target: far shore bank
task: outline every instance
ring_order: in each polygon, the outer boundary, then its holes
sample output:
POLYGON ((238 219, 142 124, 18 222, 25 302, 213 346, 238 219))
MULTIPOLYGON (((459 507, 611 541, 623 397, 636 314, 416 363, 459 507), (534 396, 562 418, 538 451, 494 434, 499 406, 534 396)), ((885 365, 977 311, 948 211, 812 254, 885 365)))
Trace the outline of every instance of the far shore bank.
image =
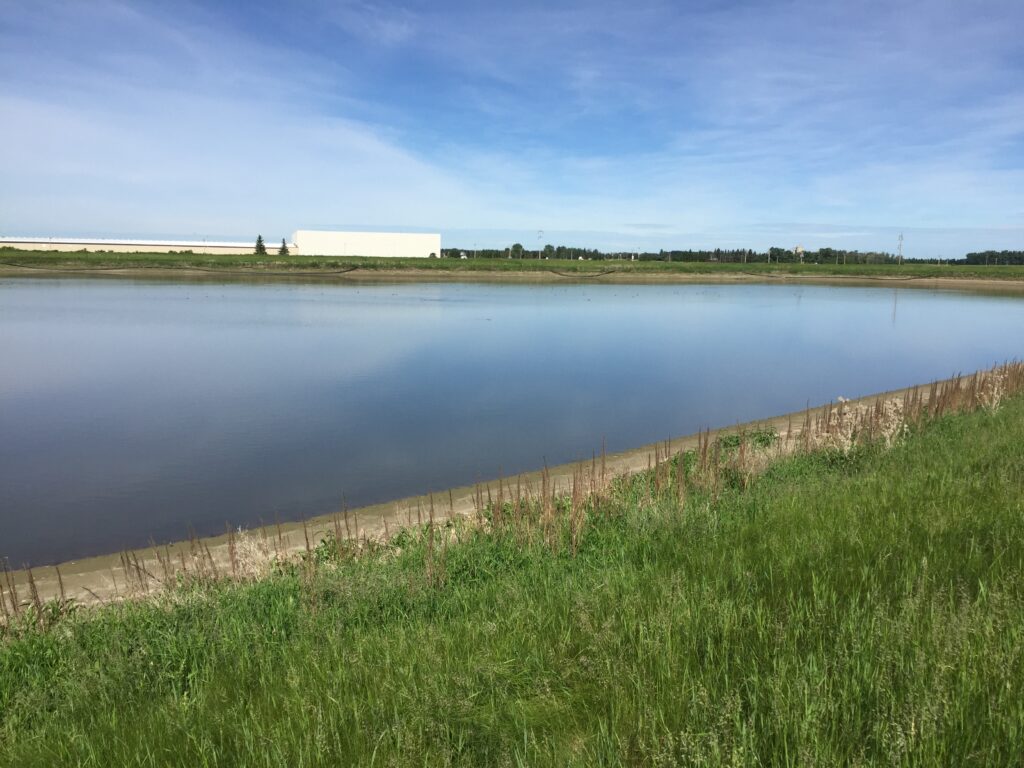
POLYGON ((557 267, 527 269, 520 271, 507 269, 404 267, 398 268, 360 267, 286 268, 232 266, 210 267, 193 265, 173 266, 101 266, 20 264, 0 259, 0 278, 89 278, 194 282, 325 283, 344 284, 393 283, 603 284, 644 285, 677 284, 799 284, 865 287, 940 289, 1024 293, 1024 271, 993 272, 991 276, 974 272, 957 274, 958 268, 949 266, 950 276, 922 273, 856 271, 837 272, 824 270, 819 274, 803 269, 790 271, 786 269, 749 271, 729 268, 739 265, 724 265, 720 271, 706 268, 692 269, 612 268, 602 271, 591 270, 565 271, 557 267))
POLYGON ((568 280, 611 282, 724 282, 760 280, 828 279, 906 282, 913 285, 925 280, 1007 283, 1024 283, 1024 265, 948 264, 917 262, 892 263, 680 261, 657 259, 558 259, 428 258, 337 256, 284 256, 276 254, 202 254, 189 251, 118 253, 82 250, 73 252, 24 250, 0 247, 0 276, 11 277, 46 274, 201 279, 364 280, 562 282, 568 280))
MULTIPOLYGON (((663 440, 625 451, 601 456, 599 445, 590 458, 505 478, 492 478, 473 485, 452 488, 348 510, 339 509, 301 521, 280 522, 244 532, 273 542, 273 549, 283 556, 299 554, 328 534, 342 529, 358 540, 378 540, 403 528, 427 521, 432 514, 434 521, 476 515, 480 504, 500 494, 500 486, 508 493, 518 484, 536 493, 547 475, 548 487, 557 492, 569 492, 576 472, 602 464, 609 477, 635 473, 649 468, 657 459, 699 447, 700 433, 663 440)), ((31 575, 43 601, 65 594, 83 605, 139 595, 127 585, 123 551, 31 569, 31 575)), ((835 401, 794 412, 732 425, 721 425, 703 434, 712 441, 720 436, 774 429, 781 443, 795 443, 805 426, 825 417, 840 399, 848 409, 863 404, 881 409, 888 403, 897 403, 916 390, 927 402, 930 384, 923 384, 847 400, 837 391, 835 401)), ((143 570, 157 578, 159 557, 176 561, 189 558, 199 547, 217 567, 230 571, 237 533, 216 536, 136 549, 132 554, 143 570)), ((18 589, 29 589, 29 569, 13 570, 10 575, 18 589)), ((938 388, 956 379, 934 383, 938 388)))

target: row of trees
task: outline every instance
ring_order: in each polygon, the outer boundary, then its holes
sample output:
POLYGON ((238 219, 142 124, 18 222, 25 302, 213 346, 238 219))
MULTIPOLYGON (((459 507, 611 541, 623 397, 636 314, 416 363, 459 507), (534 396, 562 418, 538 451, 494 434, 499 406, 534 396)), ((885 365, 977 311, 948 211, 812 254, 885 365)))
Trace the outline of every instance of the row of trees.
POLYGON ((623 260, 744 263, 796 263, 841 263, 846 264, 897 263, 897 256, 886 252, 864 251, 824 248, 814 251, 799 251, 777 247, 761 252, 750 249, 660 250, 656 252, 624 251, 606 252, 595 249, 579 248, 548 244, 539 249, 527 250, 520 242, 503 249, 480 249, 468 250, 457 248, 442 249, 442 257, 453 258, 520 259, 534 259, 541 258, 558 259, 623 260))
POLYGON ((1016 251, 1006 250, 998 251, 991 250, 987 251, 967 253, 965 263, 973 265, 1024 265, 1024 251, 1016 251))
MULTIPOLYGON (((828 247, 810 251, 772 247, 763 252, 747 249, 679 250, 660 250, 656 252, 625 251, 605 252, 599 250, 548 244, 539 249, 528 250, 519 242, 507 248, 463 250, 459 248, 442 249, 441 256, 446 258, 523 259, 538 258, 555 259, 622 260, 743 263, 765 263, 890 264, 897 263, 899 257, 888 252, 848 250, 828 247)), ((1024 265, 1024 251, 990 251, 968 253, 964 259, 938 260, 934 259, 914 260, 935 263, 982 265, 1024 265)), ((262 236, 258 235, 255 246, 255 255, 267 255, 267 249, 262 236)), ((289 250, 283 238, 277 252, 278 256, 289 256, 289 250)))
MULTIPOLYGON (((256 240, 254 253, 259 256, 263 256, 267 255, 267 248, 261 235, 258 235, 256 240)), ((278 256, 289 256, 289 251, 285 239, 282 238, 281 244, 277 252, 278 256)))

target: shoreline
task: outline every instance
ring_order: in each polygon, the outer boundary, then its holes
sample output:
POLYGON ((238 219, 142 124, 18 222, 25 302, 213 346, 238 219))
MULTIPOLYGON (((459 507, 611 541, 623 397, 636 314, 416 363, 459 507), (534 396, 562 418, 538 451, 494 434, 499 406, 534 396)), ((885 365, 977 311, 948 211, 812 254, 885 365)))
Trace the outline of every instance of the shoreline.
MULTIPOLYGON (((238 537, 243 534, 273 542, 275 553, 287 558, 306 551, 332 532, 353 529, 354 539, 376 541, 427 519, 432 505, 434 522, 475 516, 479 501, 497 495, 500 482, 507 491, 518 482, 526 488, 540 489, 545 473, 554 492, 570 492, 576 473, 600 463, 611 478, 649 469, 659 455, 663 460, 678 452, 696 449, 702 436, 714 440, 720 436, 770 428, 776 431, 779 444, 789 443, 802 434, 804 425, 828 416, 837 400, 801 410, 671 438, 612 454, 602 455, 516 475, 360 507, 326 513, 299 521, 283 522, 206 537, 93 556, 50 565, 8 571, 19 593, 26 596, 34 584, 42 601, 68 596, 83 606, 145 595, 133 590, 133 576, 124 559, 128 553, 147 576, 157 580, 161 556, 175 568, 179 560, 208 557, 213 570, 229 572, 238 537)), ((901 401, 916 390, 927 402, 930 390, 965 377, 958 377, 842 400, 844 407, 875 406, 901 401)))

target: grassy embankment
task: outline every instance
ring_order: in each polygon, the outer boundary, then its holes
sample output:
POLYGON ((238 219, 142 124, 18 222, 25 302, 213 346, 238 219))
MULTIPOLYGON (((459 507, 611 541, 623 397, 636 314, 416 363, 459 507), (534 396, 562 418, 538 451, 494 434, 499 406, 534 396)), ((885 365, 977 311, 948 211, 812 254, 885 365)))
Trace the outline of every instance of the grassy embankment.
POLYGON ((16 266, 42 270, 160 269, 227 271, 266 273, 311 271, 325 274, 342 271, 402 271, 444 273, 490 272, 505 273, 562 273, 581 276, 595 276, 605 273, 629 275, 765 275, 820 276, 985 279, 1024 280, 1024 266, 961 266, 918 264, 891 265, 881 264, 760 264, 607 260, 591 261, 520 259, 431 259, 298 256, 212 255, 184 253, 131 253, 22 251, 0 248, 0 269, 16 266))
POLYGON ((872 435, 903 432, 888 411, 869 409, 854 419, 835 412, 806 433, 808 448, 764 464, 773 435, 724 440, 673 459, 629 478, 604 479, 598 463, 557 503, 537 488, 529 500, 505 487, 476 521, 399 532, 386 544, 366 544, 358 557, 351 542, 330 540, 257 582, 195 580, 157 598, 62 615, 55 605, 41 628, 31 605, 9 622, 0 646, 0 765, 547 765, 800 764, 1011 765, 1024 753, 1024 426, 1024 369, 1012 365, 1002 385, 1014 393, 996 410, 979 406, 984 394, 969 383, 934 396, 927 408, 916 394, 903 401, 908 433, 887 445, 872 435))

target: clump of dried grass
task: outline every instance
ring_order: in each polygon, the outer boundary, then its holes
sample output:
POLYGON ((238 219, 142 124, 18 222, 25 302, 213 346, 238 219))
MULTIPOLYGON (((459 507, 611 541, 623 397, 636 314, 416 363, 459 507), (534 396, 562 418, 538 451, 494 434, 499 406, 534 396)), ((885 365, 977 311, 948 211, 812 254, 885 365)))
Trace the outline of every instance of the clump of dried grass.
POLYGON ((275 555, 266 538, 244 531, 240 531, 235 541, 236 561, 236 578, 248 581, 254 581, 264 578, 272 571, 275 555))
POLYGON ((868 430, 873 439, 882 441, 885 445, 890 445, 908 432, 909 428, 903 403, 896 399, 881 400, 873 404, 858 404, 850 406, 841 397, 838 408, 828 409, 812 430, 808 441, 810 450, 830 449, 848 452, 860 442, 868 430))

